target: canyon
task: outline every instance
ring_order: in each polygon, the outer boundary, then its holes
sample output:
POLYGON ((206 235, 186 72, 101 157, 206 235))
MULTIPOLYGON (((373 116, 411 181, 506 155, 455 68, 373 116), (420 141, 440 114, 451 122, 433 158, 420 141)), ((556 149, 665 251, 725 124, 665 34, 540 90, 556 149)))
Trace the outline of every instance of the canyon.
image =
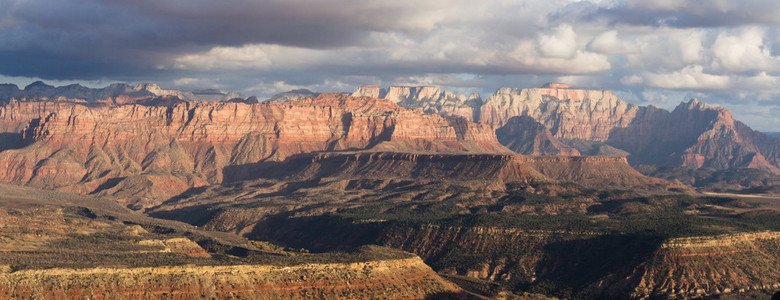
MULTIPOLYGON (((150 216, 181 221, 211 230, 222 231, 317 252, 343 250, 367 244, 377 244, 416 253, 440 273, 453 276, 465 276, 500 282, 513 291, 528 291, 565 298, 578 296, 591 298, 699 297, 776 289, 780 278, 772 266, 779 264, 776 252, 780 236, 776 222, 778 213, 760 206, 752 207, 734 200, 718 198, 698 198, 674 194, 658 195, 663 186, 656 186, 654 195, 646 196, 630 190, 595 190, 588 188, 588 180, 579 180, 587 186, 564 184, 551 179, 570 176, 538 167, 528 168, 529 159, 486 155, 469 158, 435 155, 382 153, 329 153, 297 157, 278 164, 255 166, 259 178, 194 190, 146 211, 150 216)), ((616 180, 606 185, 620 188, 626 181, 616 180)), ((546 159, 530 159, 531 165, 551 162, 546 159)), ((590 175, 595 178, 614 177, 606 173, 590 175)), ((550 165, 550 170, 568 170, 560 165, 550 165)), ((651 186, 649 181, 637 185, 651 186)))
POLYGON ((754 131, 732 117, 728 110, 692 99, 672 111, 629 104, 608 91, 579 90, 557 82, 531 89, 502 88, 484 101, 478 94, 458 95, 435 87, 365 86, 350 94, 294 90, 263 101, 217 90, 176 91, 149 84, 131 86, 118 84, 101 89, 35 83, 23 89, 10 85, 0 86, 0 238, 5 256, 0 261, 0 294, 9 297, 89 297, 112 293, 142 297, 417 298, 474 296, 474 282, 501 286, 503 296, 609 298, 688 298, 769 293, 780 286, 780 275, 770 267, 779 264, 780 211, 776 210, 780 140, 754 131), (698 193, 718 187, 730 192, 759 191, 761 202, 747 196, 698 193))

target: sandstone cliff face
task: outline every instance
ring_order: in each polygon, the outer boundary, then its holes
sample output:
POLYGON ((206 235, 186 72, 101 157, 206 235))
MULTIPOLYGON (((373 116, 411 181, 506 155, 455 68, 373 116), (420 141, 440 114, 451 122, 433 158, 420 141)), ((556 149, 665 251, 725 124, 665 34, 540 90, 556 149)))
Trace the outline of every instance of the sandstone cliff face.
POLYGON ((339 94, 324 94, 315 98, 292 101, 281 104, 271 102, 262 104, 190 102, 172 103, 166 106, 126 105, 116 106, 42 102, 12 102, 0 108, 0 125, 9 132, 23 132, 23 140, 32 143, 28 148, 0 151, 0 164, 5 172, 0 175, 0 181, 51 189, 119 196, 144 203, 173 196, 191 187, 223 182, 225 166, 244 165, 266 160, 278 161, 295 154, 324 151, 376 148, 404 151, 430 151, 492 153, 509 151, 498 143, 489 125, 471 123, 458 118, 445 118, 404 109, 387 100, 351 97, 339 94))
POLYGON ((516 153, 527 155, 535 155, 539 156, 554 155, 576 156, 581 154, 578 150, 565 145, 555 138, 545 126, 537 122, 532 118, 528 116, 517 116, 509 119, 506 124, 496 130, 496 135, 500 143, 516 153))
POLYGON ((778 155, 780 147, 780 139, 773 138, 752 130, 733 118, 729 110, 723 108, 710 106, 693 98, 690 102, 680 104, 676 109, 670 112, 652 107, 644 107, 628 127, 614 129, 607 143, 632 153, 629 159, 636 163, 664 165, 679 165, 695 168, 708 167, 718 169, 741 168, 754 168, 780 175, 778 155))
POLYGON ((249 265, 227 266, 187 266, 119 269, 114 268, 26 270, 9 273, 0 271, 0 298, 103 298, 114 299, 133 298, 158 299, 231 298, 270 299, 308 299, 312 298, 345 299, 415 298, 420 299, 438 294, 457 293, 461 291, 458 287, 435 274, 419 257, 404 259, 345 264, 310 264, 294 266, 267 266, 249 265))
POLYGON ((491 124, 502 126, 512 117, 526 115, 543 124, 559 139, 583 139, 601 141, 606 141, 612 129, 616 127, 627 127, 635 115, 638 107, 623 101, 609 91, 549 88, 518 89, 502 88, 486 100, 481 109, 479 121, 491 124))
POLYGON ((598 234, 586 232, 529 231, 504 228, 475 227, 469 228, 427 225, 421 227, 390 231, 383 236, 382 242, 393 247, 416 253, 443 273, 464 275, 486 279, 514 282, 533 282, 539 279, 561 276, 571 278, 562 269, 581 272, 590 270, 577 269, 577 265, 601 264, 588 260, 588 251, 596 251, 594 258, 607 266, 621 260, 627 265, 615 264, 610 272, 600 273, 597 278, 584 279, 593 282, 582 290, 583 295, 599 298, 615 299, 676 298, 692 298, 745 292, 751 290, 774 290, 780 287, 780 273, 775 267, 780 259, 776 250, 780 241, 780 232, 754 232, 707 237, 673 238, 656 245, 648 241, 636 241, 629 239, 608 240, 598 234), (467 269, 448 268, 448 264, 454 261, 467 262, 466 257, 475 257, 473 265, 467 269), (602 251, 614 251, 607 258, 602 251))
POLYGON ((606 189, 616 188, 661 191, 684 187, 680 184, 656 178, 644 176, 629 166, 624 157, 532 157, 513 154, 446 154, 381 152, 377 150, 369 152, 346 152, 309 154, 292 157, 280 163, 270 164, 256 164, 249 173, 256 174, 256 178, 275 179, 298 181, 317 181, 325 178, 351 180, 399 180, 474 183, 478 186, 494 189, 504 190, 507 183, 575 182, 588 187, 606 189))
POLYGON ((597 294, 608 298, 619 297, 629 292, 632 298, 659 297, 657 296, 690 298, 742 292, 753 290, 774 290, 780 287, 780 271, 776 267, 780 259, 777 250, 780 245, 780 232, 758 232, 706 237, 680 238, 668 240, 643 263, 635 267, 630 275, 610 276, 588 287, 590 293, 597 294))
POLYGON ((436 225, 425 225, 418 228, 407 228, 389 231, 382 238, 383 243, 392 247, 415 253, 436 267, 441 268, 440 272, 447 274, 455 274, 498 281, 527 282, 533 282, 540 273, 546 272, 538 265, 544 260, 544 254, 541 250, 548 244, 574 239, 593 237, 593 233, 583 232, 569 232, 531 231, 503 228, 474 227, 470 228, 458 227, 444 227, 436 225), (469 268, 462 269, 452 268, 447 265, 448 260, 456 261, 465 257, 479 257, 478 261, 469 268))
POLYGON ((471 121, 475 120, 479 113, 479 108, 482 104, 482 100, 477 92, 469 96, 463 95, 456 95, 449 91, 443 90, 439 87, 427 86, 392 86, 386 90, 374 85, 369 85, 358 88, 352 95, 355 96, 364 96, 376 98, 385 98, 407 108, 419 108, 428 113, 432 113, 450 116, 459 116, 471 121))
MULTIPOLYGON (((564 84, 550 83, 541 88, 522 89, 502 88, 480 105, 475 100, 471 102, 445 101, 449 93, 432 87, 392 87, 386 91, 376 86, 365 86, 354 93, 389 98, 403 106, 423 108, 430 112, 446 115, 459 115, 476 122, 482 122, 496 126, 502 144, 522 153, 540 155, 577 154, 560 146, 560 139, 575 145, 602 143, 608 147, 616 147, 610 153, 628 152, 631 164, 645 164, 699 168, 705 167, 718 169, 753 168, 780 175, 780 162, 778 156, 780 140, 752 130, 742 123, 735 120, 727 109, 707 105, 695 99, 681 104, 671 112, 652 106, 642 107, 627 103, 608 91, 573 89, 564 84), (549 131, 550 137, 542 130, 538 135, 533 133, 539 126, 531 122, 511 122, 512 117, 530 117, 549 131), (550 145, 544 150, 537 147, 541 145, 550 145), (468 111, 473 113, 469 119, 468 111)), ((584 149, 578 149, 580 153, 590 153, 584 149)))

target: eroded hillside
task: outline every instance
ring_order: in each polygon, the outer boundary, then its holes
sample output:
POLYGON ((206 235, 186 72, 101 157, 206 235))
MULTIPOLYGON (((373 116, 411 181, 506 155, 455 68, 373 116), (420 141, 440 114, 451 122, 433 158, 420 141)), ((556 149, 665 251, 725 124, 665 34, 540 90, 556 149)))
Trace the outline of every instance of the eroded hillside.
POLYGON ((417 257, 407 253, 379 247, 364 247, 348 252, 313 254, 287 250, 263 242, 251 241, 228 233, 205 231, 183 223, 151 218, 125 208, 112 201, 4 185, 0 186, 0 298, 146 298, 186 299, 207 297, 284 298, 421 298, 438 294, 456 295, 462 291, 457 286, 441 278, 417 257))
POLYGON ((256 179, 190 191, 148 211, 152 216, 175 219, 211 229, 318 251, 342 250, 366 244, 380 244, 416 253, 436 270, 450 275, 467 276, 499 282, 515 292, 528 291, 563 297, 592 297, 627 298, 717 295, 757 289, 768 291, 780 278, 765 267, 778 264, 778 258, 765 252, 777 250, 778 212, 764 206, 726 198, 712 198, 673 194, 674 186, 662 180, 654 188, 656 195, 626 190, 606 190, 610 187, 652 187, 654 178, 647 178, 629 168, 624 159, 591 157, 577 158, 480 155, 468 158, 449 155, 371 153, 327 153, 293 157, 279 164, 253 166, 256 179), (682 239, 697 236, 694 240, 719 239, 726 241, 713 243, 710 249, 723 255, 716 260, 679 260, 662 258, 682 239), (611 282, 642 270, 653 263, 653 280, 611 282), (731 248, 731 236, 759 236, 737 251, 731 248), (734 276, 708 276, 715 269, 731 270, 734 276), (748 265, 730 265, 730 261, 741 261, 748 265), (656 194, 664 187, 672 189, 664 194, 656 194), (693 281, 690 274, 706 276, 693 281), (621 173, 618 162, 626 167, 621 173), (569 181, 581 182, 590 188, 569 181))

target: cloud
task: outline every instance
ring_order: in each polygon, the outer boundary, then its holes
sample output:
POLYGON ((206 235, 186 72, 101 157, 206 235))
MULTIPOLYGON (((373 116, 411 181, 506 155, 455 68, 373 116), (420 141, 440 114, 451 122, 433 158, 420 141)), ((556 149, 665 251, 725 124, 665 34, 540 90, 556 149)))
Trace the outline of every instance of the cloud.
POLYGON ((753 25, 780 25, 780 2, 768 0, 747 0, 741 1, 719 0, 704 1, 698 0, 624 0, 604 5, 587 5, 569 4, 578 8, 577 10, 563 9, 563 13, 555 14, 556 19, 587 21, 601 20, 613 25, 620 24, 635 26, 643 26, 689 28, 707 28, 730 27, 753 25))
POLYGON ((537 39, 510 40, 492 48, 479 46, 487 44, 491 36, 469 35, 461 29, 441 28, 424 37, 416 37, 395 33, 373 33, 368 39, 373 47, 347 47, 336 49, 314 49, 266 44, 250 44, 237 47, 218 46, 204 52, 185 55, 175 58, 168 68, 184 70, 211 70, 262 69, 269 70, 290 69, 309 70, 316 69, 329 70, 338 73, 345 71, 354 72, 357 68, 382 72, 400 72, 408 74, 435 73, 480 73, 485 74, 534 72, 576 74, 599 72, 609 69, 610 65, 606 56, 585 50, 577 50, 573 28, 564 25, 555 29, 551 35, 542 35, 537 39))
POLYGON ((639 52, 640 45, 635 41, 628 41, 619 39, 617 30, 610 30, 596 36, 588 45, 588 49, 595 52, 605 54, 635 54, 639 52))
POLYGON ((541 53, 547 57, 564 58, 570 58, 574 56, 577 50, 576 39, 576 34, 570 25, 566 24, 561 24, 553 30, 552 34, 547 35, 545 34, 540 35, 538 43, 541 53))
POLYGON ((258 84, 247 89, 247 90, 260 93, 266 95, 271 95, 292 90, 304 88, 301 86, 288 84, 283 81, 275 81, 270 83, 262 82, 258 84))
MULTIPOLYGON (((651 71, 656 71, 675 70, 691 64, 701 63, 705 58, 705 48, 703 44, 707 38, 706 33, 700 30, 659 30, 651 33, 637 36, 633 36, 627 39, 617 40, 610 41, 619 49, 628 49, 623 53, 627 63, 627 67, 651 71)), ((593 43, 598 42, 600 37, 597 38, 593 43)))
POLYGON ((661 73, 645 72, 640 75, 628 75, 620 79, 621 83, 630 86, 642 86, 680 90, 708 91, 761 92, 778 94, 777 87, 780 82, 780 77, 776 76, 772 76, 764 72, 758 74, 753 76, 728 75, 718 75, 707 73, 701 65, 689 65, 680 70, 668 73, 661 73))
POLYGON ((663 74, 655 73, 645 73, 642 80, 636 82, 644 84, 648 86, 672 89, 718 90, 725 89, 730 86, 731 81, 729 77, 709 74, 703 72, 703 67, 698 65, 693 65, 685 67, 681 70, 675 72, 663 74))
POLYGON ((453 90, 492 92, 500 86, 529 87, 556 80, 587 88, 610 89, 643 103, 683 100, 674 95, 701 94, 703 99, 764 99, 751 105, 762 106, 780 102, 780 2, 772 0, 620 0, 480 1, 450 0, 414 1, 343 0, 323 1, 295 0, 230 0, 219 2, 200 0, 0 0, 0 77, 19 83, 40 79, 59 82, 155 82, 180 89, 213 87, 266 97, 287 88, 307 88, 320 91, 349 91, 362 84, 414 84, 441 85, 453 90))
POLYGON ((772 57, 770 49, 764 42, 765 30, 757 27, 751 27, 741 30, 738 34, 723 33, 719 34, 712 46, 712 52, 717 66, 732 72, 759 71, 774 71, 780 69, 780 60, 776 57, 772 57))

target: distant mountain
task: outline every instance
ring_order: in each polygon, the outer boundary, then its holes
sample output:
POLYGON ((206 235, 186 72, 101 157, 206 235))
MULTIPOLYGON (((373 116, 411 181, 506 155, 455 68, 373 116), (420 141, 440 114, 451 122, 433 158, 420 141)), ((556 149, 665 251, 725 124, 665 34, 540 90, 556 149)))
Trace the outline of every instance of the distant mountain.
MULTIPOLYGON (((780 140, 754 130, 734 119, 728 109, 708 105, 696 99, 681 104, 671 112, 652 106, 639 106, 625 102, 609 91, 573 89, 566 84, 552 83, 540 88, 501 88, 482 104, 475 95, 468 98, 430 87, 391 87, 388 91, 375 86, 363 86, 352 95, 368 95, 388 98, 402 106, 411 108, 422 107, 427 111, 447 115, 459 115, 472 121, 485 123, 497 126, 497 137, 503 144, 524 154, 543 155, 566 153, 559 150, 544 150, 531 144, 539 142, 527 132, 519 130, 517 122, 509 122, 516 116, 527 116, 541 125, 553 135, 547 139, 549 147, 573 147, 583 154, 610 155, 625 153, 632 164, 641 165, 682 166, 695 169, 706 168, 723 169, 754 168, 774 174, 780 174, 780 140)), ((526 120, 521 127, 527 129, 542 128, 526 120)))
POLYGON ((451 92, 443 90, 438 87, 428 86, 392 86, 388 89, 383 89, 377 86, 369 85, 358 88, 351 96, 362 97, 384 98, 392 101, 403 107, 414 109, 420 108, 427 113, 434 113, 444 115, 451 115, 464 117, 469 120, 474 120, 479 112, 479 106, 482 105, 482 100, 478 93, 474 93, 468 96, 464 95, 457 95, 451 92))
MULTIPOLYGON (((262 120, 240 121, 240 136, 253 132, 261 135, 245 140, 228 134, 224 139, 244 143, 252 157, 284 157, 293 153, 342 149, 359 149, 372 148, 397 151, 472 151, 498 148, 491 144, 497 140, 502 145, 524 155, 593 155, 626 156, 629 163, 649 174, 656 174, 657 168, 646 168, 641 166, 665 167, 663 178, 678 178, 689 184, 702 175, 679 177, 688 170, 724 170, 755 169, 776 176, 780 175, 780 139, 755 131, 733 118, 729 110, 708 105, 695 99, 681 104, 671 112, 652 106, 639 106, 625 102, 609 91, 573 89, 563 84, 550 84, 540 88, 502 88, 483 102, 479 94, 459 95, 434 87, 395 86, 385 89, 375 86, 362 86, 349 97, 343 94, 328 94, 350 98, 349 102, 359 106, 386 97, 382 105, 393 104, 392 112, 404 107, 404 113, 427 125, 414 129, 406 125, 378 124, 381 119, 368 119, 356 127, 348 124, 360 121, 357 113, 329 116, 334 123, 321 128, 308 123, 303 116, 296 116, 302 122, 293 124, 288 114, 283 128, 274 128, 282 124, 262 120), (313 148, 269 142, 272 136, 284 141, 283 134, 293 128, 324 142, 313 148), (349 135, 385 133, 395 138, 392 143, 386 143, 386 136, 379 135, 358 147, 351 144, 350 139, 330 136, 346 125, 345 132, 349 135), (435 122, 423 113, 434 113, 445 117, 435 122), (439 141, 453 136, 466 142, 439 141), (667 170, 682 167, 678 173, 670 174, 667 170), (415 137, 400 140, 399 136, 415 137)), ((43 132, 57 132, 58 128, 39 128, 52 125, 55 111, 58 118, 73 114, 67 104, 81 102, 118 105, 133 103, 152 107, 149 112, 167 121, 153 120, 169 130, 176 118, 184 118, 184 124, 192 125, 197 114, 208 106, 201 101, 249 104, 256 103, 258 99, 212 89, 189 91, 165 90, 154 84, 125 85, 116 83, 98 90, 77 85, 55 87, 36 81, 22 90, 14 85, 0 85, 0 99, 6 100, 6 105, 0 108, 0 150, 22 148, 43 132), (61 105, 50 105, 53 100, 61 105)), ((302 89, 276 95, 266 104, 320 98, 322 94, 302 89)), ((76 114, 61 125, 74 130, 89 130, 81 127, 87 115, 76 114)), ((222 159, 236 160, 240 152, 232 144, 220 150, 222 159)), ((209 132, 222 108, 207 113, 209 122, 194 132, 209 132)), ((122 167, 144 170, 144 164, 153 161, 151 157, 133 157, 134 163, 122 167)), ((11 178, 24 178, 25 182, 48 176, 43 173, 17 174, 8 173, 11 178)), ((182 186, 196 186, 196 178, 212 178, 216 174, 188 178, 182 186)), ((184 169, 205 168, 208 164, 191 162, 182 165, 184 169)), ((744 178, 738 183, 752 187, 757 182, 744 178)), ((12 169, 22 163, 17 157, 8 167, 12 169)), ((40 161, 25 161, 25 165, 34 166, 40 161)), ((85 181, 84 173, 71 175, 85 181)), ((198 156, 207 154, 199 152, 186 154, 198 156)), ((77 133, 90 140, 96 137, 77 133)), ((212 132, 207 139, 220 136, 212 132)), ((121 161, 119 156, 107 161, 121 161)), ((164 141, 172 136, 166 132, 164 141)), ((136 119, 137 114, 127 112, 136 119)), ((216 164, 225 166, 218 159, 216 164)))
POLYGON ((298 89, 285 92, 274 95, 266 101, 278 102, 276 103, 283 103, 292 100, 296 100, 314 97, 319 94, 311 91, 307 89, 298 89))
POLYGON ((509 119, 506 124, 496 130, 496 135, 501 143, 510 149, 518 153, 528 155, 558 155, 577 156, 582 154, 576 149, 568 146, 553 137, 549 130, 542 124, 528 116, 516 116, 509 119))
POLYGON ((161 89, 158 85, 151 83, 132 85, 116 83, 103 88, 90 88, 75 84, 57 87, 46 84, 41 81, 36 81, 22 89, 13 84, 0 84, 0 101, 8 101, 12 99, 23 101, 38 101, 42 100, 99 102, 118 103, 131 103, 156 97, 173 96, 186 101, 226 101, 232 99, 245 97, 239 93, 231 92, 225 93, 215 89, 186 91, 161 89))
POLYGON ((780 132, 764 132, 764 134, 768 135, 773 137, 780 138, 780 132))

